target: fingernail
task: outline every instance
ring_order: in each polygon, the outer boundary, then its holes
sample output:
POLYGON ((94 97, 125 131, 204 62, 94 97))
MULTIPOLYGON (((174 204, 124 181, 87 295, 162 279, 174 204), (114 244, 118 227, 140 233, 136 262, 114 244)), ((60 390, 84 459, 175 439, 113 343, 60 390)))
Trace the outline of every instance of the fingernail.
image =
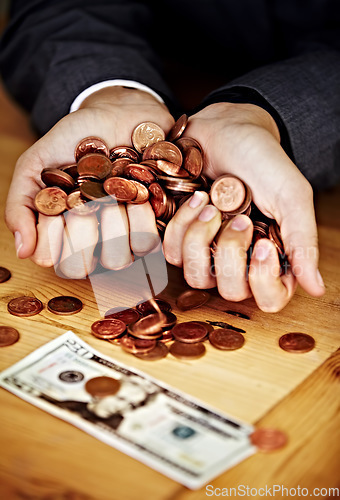
POLYGON ((317 280, 319 285, 324 288, 325 288, 324 282, 320 272, 319 269, 318 269, 316 273, 317 280))
POLYGON ((269 245, 265 244, 260 244, 255 247, 254 256, 258 261, 262 261, 266 260, 269 255, 270 251, 270 249, 269 245))
POLYGON ((209 221, 217 214, 218 210, 215 206, 211 205, 207 205, 202 211, 199 216, 198 219, 205 222, 209 221))
POLYGON ((201 204, 203 199, 203 195, 202 192, 198 191, 196 191, 189 201, 189 206, 192 208, 196 208, 201 204))
POLYGON ((19 254, 22 247, 23 246, 22 239, 20 232, 16 231, 14 234, 15 240, 15 244, 17 258, 18 256, 19 258, 19 254))
POLYGON ((246 230, 249 227, 250 223, 250 219, 246 216, 240 215, 235 217, 234 217, 231 223, 231 225, 230 227, 234 230, 238 231, 242 231, 246 230))

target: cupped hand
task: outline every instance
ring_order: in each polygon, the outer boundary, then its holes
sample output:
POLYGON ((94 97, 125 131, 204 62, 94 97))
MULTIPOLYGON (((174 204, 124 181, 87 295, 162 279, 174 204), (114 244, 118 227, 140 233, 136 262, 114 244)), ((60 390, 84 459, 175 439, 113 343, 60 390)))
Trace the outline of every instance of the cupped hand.
POLYGON ((34 201, 35 195, 45 186, 41 180, 41 172, 44 168, 65 165, 74 163, 74 150, 79 141, 86 137, 95 136, 104 140, 110 148, 120 145, 131 145, 131 133, 138 124, 144 121, 151 121, 158 124, 166 134, 175 122, 166 107, 149 94, 142 91, 129 89, 122 87, 113 87, 100 90, 87 98, 83 103, 80 109, 62 118, 56 125, 21 156, 16 165, 7 200, 5 216, 7 225, 14 235, 18 257, 29 258, 43 267, 50 267, 60 262, 60 270, 69 278, 82 278, 94 269, 96 262, 94 255, 99 236, 98 223, 99 219, 101 234, 101 262, 104 267, 111 269, 118 269, 128 266, 132 259, 131 251, 136 254, 144 254, 151 250, 159 238, 153 211, 149 202, 142 205, 105 205, 97 215, 76 215, 70 212, 63 216, 49 217, 40 214, 37 222, 34 201))
POLYGON ((195 288, 208 288, 217 286, 222 298, 233 301, 240 301, 253 295, 260 309, 269 312, 277 312, 287 304, 293 295, 298 282, 309 295, 321 296, 325 290, 318 268, 318 249, 317 232, 313 202, 313 192, 309 183, 280 146, 280 137, 277 125, 269 113, 258 106, 247 104, 216 103, 208 106, 190 118, 184 134, 197 140, 203 148, 205 160, 204 173, 212 179, 229 172, 246 182, 251 189, 255 205, 268 217, 276 220, 280 227, 286 255, 291 265, 287 273, 281 276, 279 258, 274 244, 268 239, 261 239, 255 244, 249 266, 247 266, 247 252, 252 241, 253 227, 249 217, 240 215, 231 220, 221 232, 221 214, 214 206, 209 204, 209 196, 203 192, 196 193, 182 205, 168 225, 165 234, 163 247, 166 258, 171 264, 184 267, 184 275, 189 285, 195 288), (219 231, 217 246, 214 255, 214 268, 211 264, 210 246, 219 231))

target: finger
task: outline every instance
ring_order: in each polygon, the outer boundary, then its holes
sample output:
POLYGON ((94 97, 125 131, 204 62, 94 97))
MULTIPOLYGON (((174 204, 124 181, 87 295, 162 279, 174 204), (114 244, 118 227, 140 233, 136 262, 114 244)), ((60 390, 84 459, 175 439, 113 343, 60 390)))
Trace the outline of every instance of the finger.
POLYGON ((65 276, 74 279, 80 279, 85 277, 91 273, 93 269, 93 254, 98 241, 98 222, 95 215, 80 216, 69 212, 65 216, 65 225, 62 254, 60 264, 60 269, 65 276))
POLYGON ((43 267, 51 267, 57 264, 59 261, 62 246, 64 227, 64 220, 62 216, 50 217, 40 214, 39 215, 39 221, 37 227, 37 244, 34 252, 31 258, 32 261, 43 267))
POLYGON ((238 215, 229 222, 218 237, 217 247, 214 255, 215 267, 215 273, 219 293, 224 299, 234 301, 241 301, 251 296, 251 292, 247 280, 247 251, 251 243, 253 228, 251 220, 246 215, 238 215))
POLYGON ((265 312, 277 312, 284 308, 292 297, 296 288, 296 279, 289 270, 285 276, 280 277, 280 266, 278 254, 274 243, 267 239, 260 239, 255 245, 249 268, 249 284, 257 304, 260 309, 265 312))
POLYGON ((158 230, 156 224, 155 214, 149 202, 147 202, 139 205, 127 204, 127 213, 129 221, 130 235, 130 246, 133 253, 137 255, 145 255, 157 247, 160 241, 158 230))
POLYGON ((209 195, 203 191, 196 191, 193 196, 180 207, 168 224, 164 235, 163 248, 164 256, 169 263, 179 267, 183 266, 183 258, 182 251, 184 235, 190 225, 198 216, 209 202, 209 195))
POLYGON ((133 260, 131 255, 129 239, 129 226, 127 214, 124 205, 116 204, 112 204, 102 207, 101 214, 101 234, 102 240, 101 263, 105 268, 115 270, 121 269, 131 264, 133 260))
POLYGON ((210 246, 212 241, 219 229, 221 224, 221 214, 217 208, 212 205, 207 205, 199 215, 197 219, 190 225, 185 234, 183 241, 183 262, 184 276, 188 284, 194 288, 210 288, 216 286, 216 281, 211 268, 211 255, 210 246))

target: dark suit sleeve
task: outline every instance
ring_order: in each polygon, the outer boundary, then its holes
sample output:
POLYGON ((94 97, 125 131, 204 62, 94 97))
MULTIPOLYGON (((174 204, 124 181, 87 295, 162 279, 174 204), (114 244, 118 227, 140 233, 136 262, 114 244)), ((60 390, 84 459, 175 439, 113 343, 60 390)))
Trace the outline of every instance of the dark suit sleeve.
POLYGON ((13 0, 10 15, 10 21, 1 42, 0 68, 5 84, 15 99, 31 113, 33 123, 40 133, 45 133, 63 116, 69 112, 70 105, 78 94, 88 87, 98 82, 113 79, 135 80, 152 88, 171 106, 172 96, 159 73, 159 63, 148 43, 147 32, 153 15, 145 3, 135 0, 13 0))

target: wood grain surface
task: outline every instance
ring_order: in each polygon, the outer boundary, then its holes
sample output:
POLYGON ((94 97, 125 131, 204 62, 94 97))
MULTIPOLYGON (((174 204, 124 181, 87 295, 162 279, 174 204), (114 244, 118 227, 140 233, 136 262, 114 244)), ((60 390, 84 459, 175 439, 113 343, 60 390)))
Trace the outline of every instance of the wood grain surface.
MULTIPOLYGON (((4 204, 16 159, 35 140, 26 116, 1 92, 0 97, 0 198, 1 210, 0 233, 0 265, 11 269, 12 277, 8 282, 0 284, 0 323, 18 328, 21 338, 15 345, 0 349, 0 370, 4 369, 45 343, 70 329, 98 350, 128 365, 139 369, 231 415, 256 425, 280 428, 287 432, 290 441, 284 449, 270 454, 258 453, 211 482, 215 488, 246 486, 256 488, 277 484, 290 488, 299 485, 308 489, 339 487, 339 385, 340 363, 339 357, 340 331, 339 327, 340 289, 339 269, 340 227, 336 203, 339 198, 339 188, 320 195, 317 200, 321 259, 320 268, 328 292, 320 299, 311 298, 299 288, 290 304, 280 313, 266 314, 257 309, 252 299, 235 304, 221 299, 215 291, 210 291, 211 298, 203 308, 183 313, 176 308, 175 300, 179 293, 187 288, 180 270, 168 265, 169 284, 160 296, 170 302, 179 321, 194 319, 226 322, 245 331, 246 344, 242 349, 232 352, 221 352, 207 344, 207 355, 196 361, 180 361, 170 356, 158 362, 145 362, 125 353, 120 348, 90 336, 90 325, 101 317, 90 280, 67 280, 55 275, 54 269, 42 269, 29 261, 16 259, 13 238, 3 222, 4 204), (316 339, 316 348, 307 354, 289 354, 279 349, 278 340, 281 335, 293 331, 306 332, 316 339), (30 318, 16 318, 7 312, 8 300, 24 294, 34 295, 46 305, 41 314, 30 318), (79 297, 84 303, 84 310, 73 316, 57 317, 47 310, 46 303, 52 297, 65 294, 79 297), (249 319, 236 317, 226 311, 243 312, 249 319)), ((193 492, 66 423, 0 389, 0 499, 71 499, 112 500, 147 499, 158 500, 206 498, 206 488, 193 492)), ((118 289, 110 298, 113 307, 120 299, 118 289)))

